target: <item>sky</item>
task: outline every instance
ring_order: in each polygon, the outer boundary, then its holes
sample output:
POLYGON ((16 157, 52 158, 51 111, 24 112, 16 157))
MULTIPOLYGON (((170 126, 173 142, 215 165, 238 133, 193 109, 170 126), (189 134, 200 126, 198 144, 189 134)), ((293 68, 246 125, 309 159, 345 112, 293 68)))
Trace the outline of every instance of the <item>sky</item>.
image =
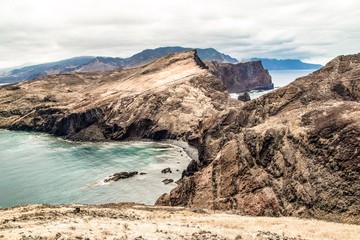
POLYGON ((255 57, 277 58, 281 59, 290 58, 301 59, 305 61, 324 64, 338 55, 360 53, 360 0, 354 0, 245 0, 87 0, 0 0, 0 68, 54 61, 79 56, 101 56, 128 57, 144 49, 166 46, 178 46, 198 48, 214 48, 240 60, 255 57))

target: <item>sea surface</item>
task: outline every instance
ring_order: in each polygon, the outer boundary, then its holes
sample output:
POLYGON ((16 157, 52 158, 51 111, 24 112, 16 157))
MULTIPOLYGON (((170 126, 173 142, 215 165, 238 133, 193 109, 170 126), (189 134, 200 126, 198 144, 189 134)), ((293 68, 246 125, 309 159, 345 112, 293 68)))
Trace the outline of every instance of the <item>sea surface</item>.
POLYGON ((135 202, 149 204, 154 204, 157 198, 175 187, 175 182, 165 186, 161 181, 167 178, 178 180, 181 176, 182 170, 186 168, 190 160, 180 148, 174 146, 150 142, 129 142, 93 143, 74 143, 42 133, 35 133, 0 130, 0 207, 9 207, 17 205, 47 203, 51 204, 70 203, 82 203, 97 204, 113 202, 135 202), (123 171, 135 171, 147 173, 144 175, 137 175, 131 178, 120 180, 116 182, 104 183, 103 180, 114 173, 123 171), (162 175, 161 170, 169 166, 174 173, 162 175))
MULTIPOLYGON (((269 75, 270 74, 272 78, 272 82, 274 83, 274 88, 284 87, 285 86, 292 82, 296 79, 300 77, 306 76, 313 72, 317 70, 318 69, 309 69, 305 70, 277 70, 269 71, 269 75)), ((254 90, 249 92, 250 97, 251 99, 255 99, 261 96, 274 90, 274 89, 270 90, 259 90, 261 91, 254 90)), ((234 98, 238 98, 238 94, 235 93, 230 95, 234 98)))

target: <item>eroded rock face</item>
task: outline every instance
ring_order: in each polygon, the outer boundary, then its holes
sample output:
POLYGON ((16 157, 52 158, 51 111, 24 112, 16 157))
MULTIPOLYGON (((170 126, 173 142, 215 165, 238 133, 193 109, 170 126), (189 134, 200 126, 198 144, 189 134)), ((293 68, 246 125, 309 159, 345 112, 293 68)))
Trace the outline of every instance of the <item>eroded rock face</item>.
POLYGON ((239 63, 234 64, 228 63, 221 63, 212 61, 206 63, 212 73, 222 79, 227 89, 231 93, 238 93, 247 91, 252 90, 260 90, 273 89, 273 84, 271 80, 271 77, 266 69, 263 68, 261 61, 255 61, 239 63))
POLYGON ((195 52, 172 54, 140 68, 101 73, 79 73, 50 76, 22 83, 0 87, 0 127, 13 129, 43 131, 77 140, 128 139, 150 138, 155 140, 166 139, 183 139, 199 149, 199 161, 192 161, 175 189, 158 200, 158 204, 229 210, 235 210, 242 214, 276 216, 307 216, 349 222, 359 223, 360 200, 360 149, 359 145, 360 139, 360 54, 338 57, 320 70, 258 99, 244 103, 230 98, 222 81, 197 58, 195 52), (46 97, 57 101, 44 101, 46 97))
POLYGON ((348 56, 342 56, 335 59, 320 70, 306 77, 300 78, 288 86, 274 91, 256 100, 248 102, 239 109, 232 110, 220 117, 216 123, 209 128, 203 130, 200 146, 200 163, 191 166, 180 181, 178 187, 158 200, 158 204, 177 205, 184 205, 192 207, 205 207, 215 209, 234 209, 243 214, 255 215, 280 216, 284 215, 314 217, 339 221, 360 223, 360 115, 360 54, 348 56))

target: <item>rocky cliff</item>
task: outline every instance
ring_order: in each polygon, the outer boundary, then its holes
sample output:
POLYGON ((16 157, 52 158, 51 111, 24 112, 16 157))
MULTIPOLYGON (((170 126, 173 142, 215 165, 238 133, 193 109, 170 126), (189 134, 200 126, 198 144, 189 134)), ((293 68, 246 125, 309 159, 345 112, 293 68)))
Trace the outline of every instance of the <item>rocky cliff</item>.
POLYGON ((347 222, 360 223, 360 156, 360 121, 360 55, 343 56, 335 59, 320 70, 258 99, 244 103, 230 98, 222 81, 197 56, 195 51, 172 54, 139 68, 100 73, 76 73, 48 76, 30 81, 0 87, 0 127, 12 129, 42 131, 76 140, 131 139, 149 138, 157 140, 164 139, 185 140, 199 149, 199 161, 192 161, 176 189, 158 199, 158 204, 195 207, 236 211, 242 214, 276 216, 307 216, 347 222))
POLYGON ((191 164, 177 188, 158 199, 158 204, 179 205, 217 209, 234 209, 243 214, 275 216, 283 215, 313 217, 356 223, 360 223, 360 101, 360 54, 347 56, 341 56, 333 60, 320 70, 306 77, 300 78, 286 87, 274 91, 256 100, 251 101, 236 109, 232 109, 218 117, 215 123, 208 128, 203 128, 199 140, 200 161, 191 164))
POLYGON ((252 90, 260 90, 273 89, 273 84, 271 80, 271 77, 266 69, 263 68, 261 61, 257 61, 238 63, 234 64, 226 63, 221 63, 212 61, 206 63, 212 73, 216 76, 222 79, 227 89, 231 93, 237 93, 252 90))
POLYGON ((170 139, 181 139, 191 141, 198 138, 198 133, 202 123, 214 118, 222 111, 233 105, 239 105, 238 101, 230 99, 221 80, 217 78, 207 71, 204 63, 199 59, 194 51, 184 53, 172 54, 139 68, 119 70, 102 73, 72 73, 48 76, 21 83, 4 86, 0 88, 0 127, 21 130, 43 131, 77 140, 95 140, 112 139, 117 140, 133 138, 170 139))

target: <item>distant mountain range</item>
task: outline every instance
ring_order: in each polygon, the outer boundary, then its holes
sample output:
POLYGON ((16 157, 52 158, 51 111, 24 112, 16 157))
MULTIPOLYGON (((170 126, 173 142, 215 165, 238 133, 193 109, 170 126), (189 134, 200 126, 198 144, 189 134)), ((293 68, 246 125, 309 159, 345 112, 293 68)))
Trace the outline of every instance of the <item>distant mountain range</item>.
MULTIPOLYGON (((60 61, 41 64, 24 67, 16 69, 4 70, 0 71, 0 83, 9 83, 22 81, 36 78, 47 75, 71 72, 84 72, 107 71, 119 68, 128 68, 140 66, 167 55, 170 53, 185 52, 190 50, 193 48, 175 47, 161 47, 154 49, 146 49, 128 58, 104 57, 85 56, 68 59, 60 61)), ((250 60, 261 60, 264 67, 269 70, 300 69, 317 69, 321 67, 321 65, 304 63, 299 60, 289 59, 282 60, 258 58, 253 58, 250 60)), ((235 63, 240 61, 228 55, 219 52, 212 48, 207 48, 205 49, 197 49, 198 56, 204 61, 214 61, 222 63, 235 63)))
MULTIPOLYGON (((128 68, 140 66, 154 60, 168 55, 169 53, 184 52, 191 50, 193 48, 173 47, 160 47, 162 48, 151 49, 147 49, 128 58, 98 57, 77 57, 56 62, 35 65, 0 73, 0 83, 18 82, 52 74, 71 72, 84 72, 107 71, 119 68, 128 68)), ((225 63, 234 63, 239 61, 212 48, 207 48, 205 49, 197 49, 198 56, 205 61, 215 61, 225 63)))
POLYGON ((301 60, 295 59, 284 59, 280 60, 278 59, 258 58, 251 58, 250 61, 255 61, 260 60, 265 68, 269 70, 292 70, 313 69, 318 69, 322 67, 322 65, 318 64, 314 64, 302 62, 301 60))

